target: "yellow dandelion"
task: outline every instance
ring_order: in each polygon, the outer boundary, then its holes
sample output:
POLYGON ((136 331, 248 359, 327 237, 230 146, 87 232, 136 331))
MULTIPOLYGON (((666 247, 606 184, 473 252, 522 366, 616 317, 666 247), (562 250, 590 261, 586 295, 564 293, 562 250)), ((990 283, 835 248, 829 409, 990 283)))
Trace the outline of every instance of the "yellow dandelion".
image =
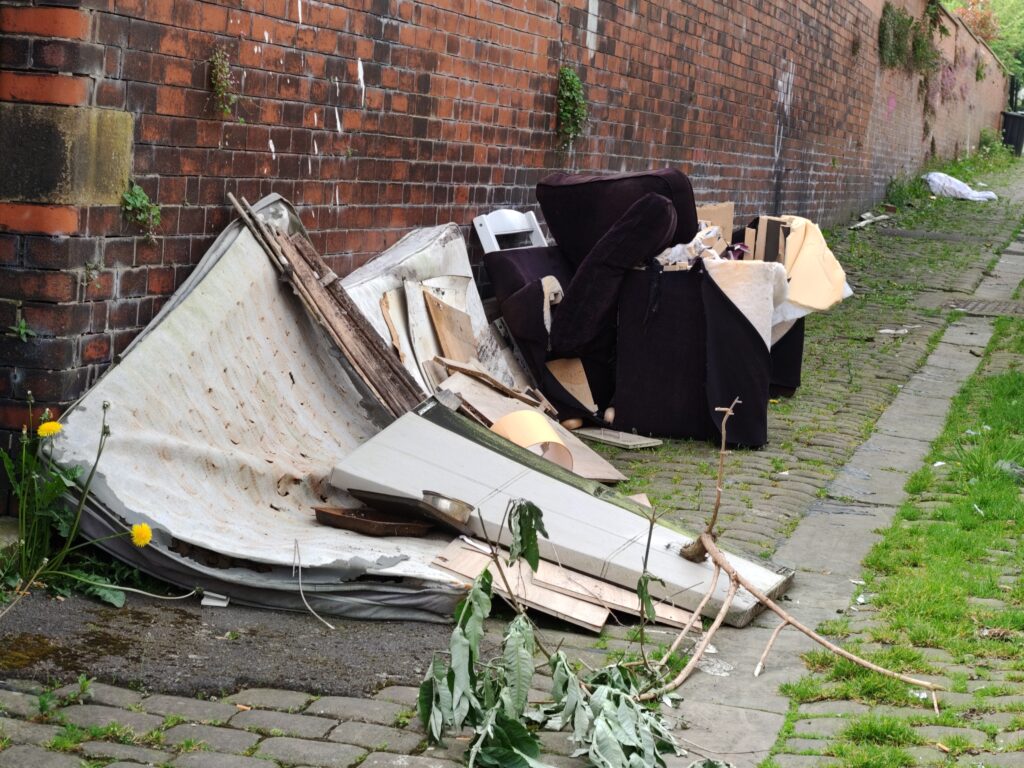
POLYGON ((37 433, 40 438, 48 438, 54 436, 60 432, 63 427, 59 422, 53 421, 47 421, 42 423, 41 423, 37 429, 37 433))
POLYGON ((150 542, 152 538, 152 530, 148 524, 143 523, 141 524, 134 524, 131 529, 131 538, 134 545, 141 548, 147 546, 150 542))

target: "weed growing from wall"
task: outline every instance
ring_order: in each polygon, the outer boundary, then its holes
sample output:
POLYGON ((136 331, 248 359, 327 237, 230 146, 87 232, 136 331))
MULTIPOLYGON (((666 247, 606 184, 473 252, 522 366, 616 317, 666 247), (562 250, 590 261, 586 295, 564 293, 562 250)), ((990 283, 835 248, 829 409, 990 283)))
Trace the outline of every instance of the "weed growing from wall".
POLYGON ((934 71, 940 63, 940 54, 933 40, 934 34, 948 35, 949 31, 941 23, 941 10, 938 4, 931 1, 927 4, 923 18, 917 20, 904 10, 886 1, 879 25, 879 55, 882 68, 902 68, 909 72, 927 75, 934 71))
POLYGON ((562 66, 559 71, 558 76, 557 109, 557 128, 560 144, 563 148, 567 147, 578 137, 582 134, 586 124, 588 113, 586 101, 581 80, 574 70, 567 66, 562 66))
POLYGON ((147 241, 155 242, 155 233, 161 222, 161 214, 159 206, 151 201, 148 195, 142 187, 131 181, 128 189, 123 193, 121 206, 122 212, 125 218, 145 232, 147 241))
POLYGON ((216 109, 225 117, 231 116, 238 99, 237 95, 233 92, 234 84, 231 77, 230 64, 227 53, 223 48, 217 47, 209 59, 209 82, 216 109))

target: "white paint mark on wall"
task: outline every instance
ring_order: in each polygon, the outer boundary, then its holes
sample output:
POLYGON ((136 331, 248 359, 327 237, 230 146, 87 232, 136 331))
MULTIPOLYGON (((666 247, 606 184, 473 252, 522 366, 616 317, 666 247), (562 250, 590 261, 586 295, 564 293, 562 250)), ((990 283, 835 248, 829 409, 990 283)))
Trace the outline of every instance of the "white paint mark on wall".
POLYGON ((599 0, 588 0, 586 39, 586 46, 592 58, 596 52, 597 42, 597 30, 599 15, 599 0))
POLYGON ((336 128, 339 135, 342 133, 342 125, 341 125, 339 112, 337 107, 335 105, 334 110, 334 114, 336 121, 336 128))
MULTIPOLYGON (((361 108, 365 107, 365 85, 363 64, 361 59, 357 59, 357 78, 361 93, 361 108)), ((340 130, 340 124, 339 126, 339 132, 340 130)))
POLYGON ((268 142, 269 149, 272 153, 272 159, 276 159, 276 151, 275 144, 271 138, 268 142))
POLYGON ((783 59, 780 75, 776 83, 777 91, 776 96, 779 109, 778 113, 774 145, 774 158, 777 163, 781 153, 784 131, 784 124, 789 115, 792 102, 795 70, 795 63, 783 59))
POLYGON ((314 112, 313 117, 314 127, 318 127, 318 113, 314 112))
POLYGON ((303 23, 302 16, 302 0, 297 0, 298 23, 301 25, 303 23))
POLYGON ((319 150, 317 141, 314 138, 313 142, 314 154, 318 155, 319 154, 319 150))
POLYGON ((263 36, 265 43, 269 43, 270 41, 269 31, 265 30, 264 31, 263 36))
POLYGON ((336 184, 335 191, 335 206, 340 208, 340 186, 336 184))
POLYGON ((312 176, 312 157, 307 155, 307 162, 308 176, 312 176))

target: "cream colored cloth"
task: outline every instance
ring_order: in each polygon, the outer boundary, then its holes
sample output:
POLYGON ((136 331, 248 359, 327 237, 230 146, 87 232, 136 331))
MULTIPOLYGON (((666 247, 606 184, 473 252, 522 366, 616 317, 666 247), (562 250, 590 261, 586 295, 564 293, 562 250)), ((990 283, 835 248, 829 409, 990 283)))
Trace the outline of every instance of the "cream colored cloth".
POLYGON ((761 261, 739 261, 716 259, 704 259, 704 266, 708 274, 725 294, 744 315, 759 334, 769 349, 772 344, 773 317, 777 307, 785 301, 787 296, 786 272, 781 264, 761 261))
POLYGON ((828 246, 818 226, 805 218, 793 216, 783 216, 790 226, 790 233, 786 239, 785 267, 789 280, 788 301, 813 311, 827 310, 850 294, 843 269, 828 246))

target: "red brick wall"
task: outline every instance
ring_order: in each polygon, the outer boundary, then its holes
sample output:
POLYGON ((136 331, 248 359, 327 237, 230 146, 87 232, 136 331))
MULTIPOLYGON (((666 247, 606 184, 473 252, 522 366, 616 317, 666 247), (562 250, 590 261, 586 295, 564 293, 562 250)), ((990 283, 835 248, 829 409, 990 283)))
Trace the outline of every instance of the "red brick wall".
MULTIPOLYGON (((52 404, 68 403, 120 352, 188 273, 229 218, 228 190, 251 201, 275 191, 290 199, 338 272, 349 271, 414 227, 453 221, 466 225, 476 213, 500 206, 530 207, 536 181, 553 169, 628 171, 673 164, 690 174, 700 201, 736 200, 742 215, 778 210, 832 222, 879 199, 890 176, 918 168, 935 136, 938 152, 952 152, 969 114, 973 131, 997 124, 1005 83, 989 52, 960 30, 955 44, 989 61, 986 88, 966 78, 964 95, 925 122, 915 77, 879 70, 876 48, 880 2, 618 0, 433 0, 360 0, 344 3, 304 0, 16 0, 0 8, 0 100, 125 109, 135 117, 134 178, 162 208, 162 226, 153 244, 123 221, 118 206, 0 204, 0 327, 12 326, 19 311, 36 335, 27 342, 0 336, 0 428, 19 428, 27 391, 52 404), (555 76, 561 62, 575 65, 585 85, 591 118, 587 134, 568 152, 555 148, 555 76), (238 96, 233 117, 219 114, 211 98, 207 62, 217 45, 227 51, 238 96)), ((909 10, 919 16, 925 0, 905 0, 909 10)))

